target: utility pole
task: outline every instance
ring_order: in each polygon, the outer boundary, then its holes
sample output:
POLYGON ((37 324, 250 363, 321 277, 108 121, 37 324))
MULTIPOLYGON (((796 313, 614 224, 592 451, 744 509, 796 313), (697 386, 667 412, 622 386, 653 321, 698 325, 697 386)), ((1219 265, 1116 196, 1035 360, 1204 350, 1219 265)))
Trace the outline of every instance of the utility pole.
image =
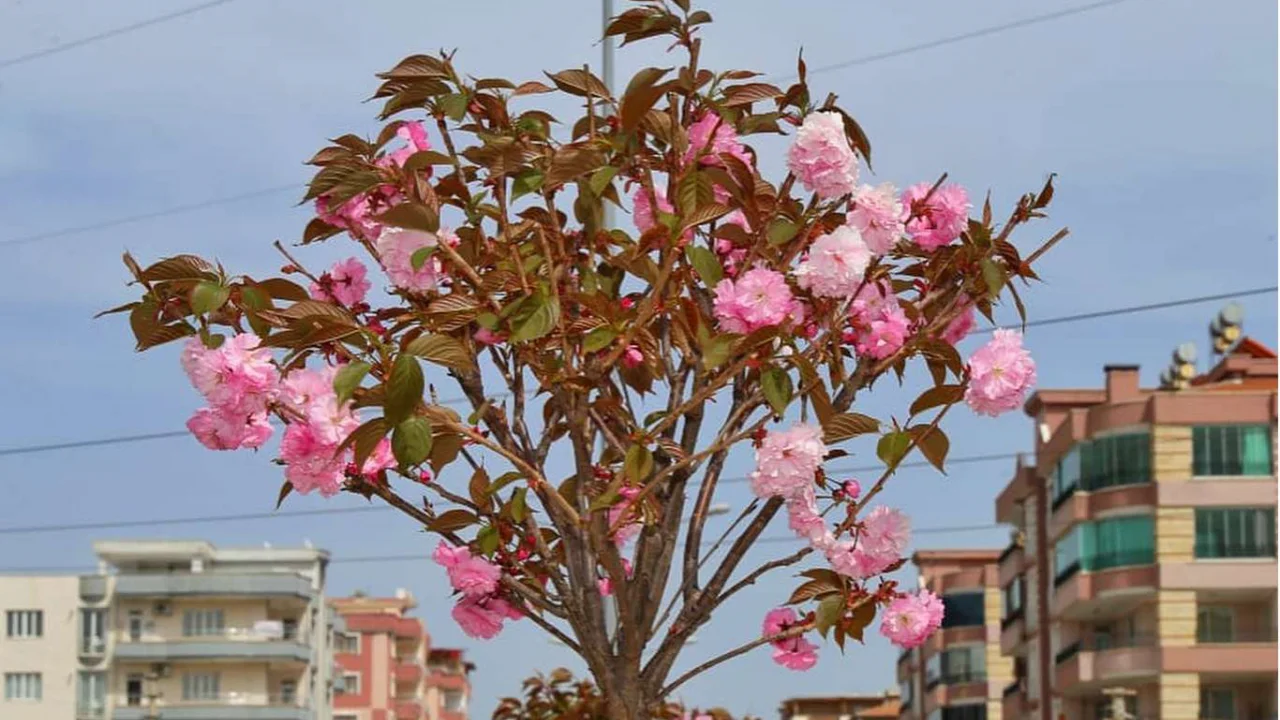
MULTIPOLYGON (((612 96, 614 89, 614 50, 612 38, 604 36, 604 32, 613 16, 613 0, 602 0, 602 82, 612 96)), ((610 202, 606 200, 602 202, 603 214, 603 226, 606 231, 613 230, 614 214, 614 208, 610 202)))
POLYGON ((1128 713, 1126 702, 1128 698, 1136 695, 1136 691, 1128 688, 1118 687, 1103 689, 1103 695, 1110 698, 1110 708, 1109 717, 1112 720, 1136 720, 1133 716, 1128 713))

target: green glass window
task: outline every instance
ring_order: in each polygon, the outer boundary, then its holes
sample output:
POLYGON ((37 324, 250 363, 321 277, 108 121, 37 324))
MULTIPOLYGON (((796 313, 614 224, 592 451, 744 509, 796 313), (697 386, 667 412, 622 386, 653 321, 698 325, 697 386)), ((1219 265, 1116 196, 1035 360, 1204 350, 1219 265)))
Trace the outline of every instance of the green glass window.
POLYGON ((1071 495, 1078 488, 1081 472, 1081 453, 1082 445, 1078 445, 1067 453, 1059 462, 1053 476, 1053 496, 1055 509, 1059 504, 1061 500, 1071 495))
POLYGON ((1087 524, 1081 534, 1081 566, 1088 571, 1097 571, 1115 567, 1150 564, 1155 561, 1154 536, 1154 517, 1150 515, 1136 515, 1102 520, 1087 524))
POLYGON ((1054 545, 1053 569, 1055 580, 1061 580, 1066 578, 1078 571, 1080 567, 1080 555, 1081 545, 1080 538, 1082 525, 1076 525, 1054 545))
POLYGON ((1276 557, 1275 508, 1197 508, 1195 512, 1195 557, 1202 558, 1253 557, 1276 557))
POLYGON ((1082 490, 1091 491, 1113 487, 1149 482, 1151 475, 1151 438, 1149 433, 1141 432, 1100 438, 1083 445, 1080 466, 1080 483, 1082 490))
POLYGON ((1272 445, 1270 428, 1265 425, 1214 425, 1193 427, 1193 467, 1195 476, 1266 476, 1272 474, 1272 445))

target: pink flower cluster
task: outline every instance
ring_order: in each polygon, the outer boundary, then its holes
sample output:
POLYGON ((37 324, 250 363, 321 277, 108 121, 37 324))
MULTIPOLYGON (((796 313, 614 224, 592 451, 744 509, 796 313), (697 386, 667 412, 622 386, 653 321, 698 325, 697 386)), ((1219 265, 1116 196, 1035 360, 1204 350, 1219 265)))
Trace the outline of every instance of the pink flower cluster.
POLYGON ((724 165, 718 156, 724 154, 734 157, 750 167, 754 164, 752 158, 738 138, 736 131, 730 123, 726 122, 715 112, 707 111, 691 125, 688 131, 689 146, 683 158, 684 163, 690 163, 701 154, 700 165, 720 166, 724 165))
POLYGON ((821 426, 801 423, 783 431, 773 431, 766 434, 756 452, 756 469, 749 475, 754 495, 761 498, 778 497, 786 499, 795 498, 802 495, 806 488, 812 490, 814 477, 827 452, 821 426))
POLYGON ((961 302, 961 311, 944 329, 941 336, 943 340, 952 345, 956 345, 966 337, 972 330, 975 324, 975 311, 972 302, 966 297, 961 302))
POLYGON ((842 225, 830 233, 821 236, 810 246, 807 257, 796 267, 795 274, 798 285, 819 297, 847 299, 853 297, 862 283, 864 274, 872 258, 872 253, 857 229, 849 225, 842 225))
POLYGON ((250 332, 225 339, 219 347, 210 350, 197 336, 188 341, 181 355, 181 363, 193 386, 205 397, 210 406, 198 410, 188 421, 187 427, 206 448, 217 450, 260 447, 273 434, 268 419, 268 407, 274 398, 279 381, 279 374, 268 350, 260 347, 260 339, 250 332))
MULTIPOLYGON (((290 373, 281 384, 278 401, 293 417, 288 424, 281 442, 280 456, 286 467, 286 477, 297 491, 304 494, 316 490, 328 498, 340 490, 352 456, 351 450, 339 454, 338 449, 345 440, 360 424, 360 418, 348 402, 339 403, 332 384, 338 368, 327 367, 321 370, 298 369, 290 373)), ((378 444, 361 469, 361 475, 371 478, 396 464, 388 441, 384 439, 378 444)))
POLYGON ((906 211, 893 184, 886 183, 876 187, 862 185, 854 193, 854 207, 847 217, 847 222, 861 232, 862 238, 872 253, 879 255, 888 252, 899 240, 905 232, 906 211))
POLYGON ((814 112, 804 119, 788 152, 787 163, 788 170, 798 178, 807 190, 814 192, 822 199, 833 199, 852 193, 857 186, 858 172, 857 160, 845 133, 843 119, 838 112, 814 112))
MULTIPOLYGON (((806 640, 801 634, 797 636, 771 641, 773 649, 773 660, 778 664, 792 670, 804 671, 813 667, 817 661, 817 646, 806 640)), ((764 618, 762 636, 771 637, 787 631, 791 627, 799 623, 796 614, 791 608, 778 608, 768 612, 764 618)))
POLYGON ((883 359, 897 352, 902 347, 910 333, 910 324, 895 294, 886 282, 867 283, 857 294, 851 306, 851 325, 845 339, 853 344, 857 353, 877 359, 883 359))
POLYGON ((942 185, 930 194, 931 184, 921 183, 907 188, 903 194, 902 201, 910 217, 906 224, 906 230, 916 244, 925 251, 932 251, 957 239, 966 228, 968 220, 968 213, 971 207, 967 193, 963 187, 956 185, 942 185))
POLYGON ((335 302, 346 307, 351 307, 362 302, 371 286, 367 276, 366 266, 357 259, 353 257, 337 263, 327 272, 319 278, 320 282, 310 284, 310 294, 313 299, 330 302, 335 302))
POLYGON ((460 240, 450 230, 443 228, 436 234, 420 231, 389 227, 382 230, 375 242, 375 250, 391 282, 399 289, 411 292, 427 292, 436 289, 444 275, 442 262, 433 254, 415 268, 413 262, 413 255, 421 249, 438 247, 441 241, 455 247, 460 240))
MULTIPOLYGON (((397 137, 405 142, 404 146, 381 157, 377 164, 384 167, 389 166, 402 167, 413 154, 430 149, 431 146, 427 137, 424 125, 421 121, 412 121, 401 124, 396 133, 397 137)), ((429 165, 424 169, 430 169, 429 165)))
MULTIPOLYGON (((598 591, 601 596, 607 597, 613 595, 613 588, 612 579, 608 576, 597 579, 597 585, 598 591)), ((621 558, 621 563, 628 579, 632 577, 633 571, 633 567, 630 561, 625 558, 621 558)))
POLYGON ((909 539, 909 519, 898 510, 881 506, 871 511, 862 522, 854 540, 843 540, 835 542, 827 548, 826 555, 834 570, 853 579, 865 579, 882 573, 901 558, 909 539))
MULTIPOLYGON (((610 508, 608 515, 608 524, 612 527, 632 512, 633 501, 640 493, 639 489, 632 487, 624 487, 618 490, 620 500, 610 508)), ((637 518, 631 518, 628 522, 619 528, 614 535, 614 541, 617 546, 621 547, 627 544, 639 534, 643 527, 643 523, 637 518)))
POLYGON ((715 287, 714 309, 720 328, 728 332, 746 334, 762 328, 779 325, 788 320, 798 324, 804 319, 804 308, 793 296, 785 277, 781 273, 762 267, 757 267, 747 271, 735 280, 723 279, 715 287))
POLYGON ((336 208, 331 207, 330 197, 322 195, 316 199, 316 212, 318 217, 327 224, 347 230, 354 236, 361 239, 373 239, 382 231, 382 225, 373 219, 393 206, 403 201, 404 197, 397 186, 389 184, 384 184, 368 192, 355 196, 336 208))
POLYGON ((945 609, 942 600, 927 589, 921 589, 917 593, 901 595, 893 600, 883 613, 880 628, 881 634, 900 647, 909 649, 919 646, 935 631, 940 627, 945 609))
POLYGON ((506 619, 518 620, 524 616, 521 611, 498 594, 501 569, 481 557, 473 555, 467 547, 452 547, 442 541, 433 553, 433 560, 446 569, 452 588, 461 595, 451 614, 463 631, 472 638, 490 639, 500 632, 506 619))
POLYGON ((970 381, 965 396, 966 403, 977 413, 993 417, 1005 412, 1017 409, 1023 402, 1025 394, 1036 382, 1036 364, 1022 344, 1022 335, 1014 330, 996 330, 992 339, 972 355, 968 363, 970 381))

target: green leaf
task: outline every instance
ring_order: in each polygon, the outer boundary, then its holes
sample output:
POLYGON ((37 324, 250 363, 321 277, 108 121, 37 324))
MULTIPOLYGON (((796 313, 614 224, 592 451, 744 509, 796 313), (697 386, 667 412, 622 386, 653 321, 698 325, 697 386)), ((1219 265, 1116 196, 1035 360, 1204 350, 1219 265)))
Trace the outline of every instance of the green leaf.
POLYGON ((463 344, 451 337, 444 335, 432 334, 418 336, 405 347, 405 352, 446 367, 465 370, 474 369, 475 365, 474 360, 463 344))
POLYGON ((492 526, 484 526, 477 534, 476 539, 480 551, 483 555, 490 556, 495 552, 498 547, 500 540, 498 533, 492 526))
POLYGON ((617 336, 616 331, 608 327, 599 327, 587 334, 584 339, 583 344, 583 351, 589 353, 597 352, 609 346, 617 336))
POLYGON ((793 383, 788 373, 780 368, 772 367, 762 373, 761 386, 766 399, 774 411, 779 416, 783 414, 792 399, 794 391, 793 383))
POLYGON ((455 122, 461 121, 465 115, 469 101, 467 95, 462 93, 451 93, 440 97, 437 101, 439 107, 449 118, 455 122))
POLYGON ((824 434, 824 440, 828 445, 843 441, 862 434, 878 432, 881 424, 875 419, 858 413, 841 413, 833 416, 823 424, 824 434))
POLYGON ((911 404, 909 412, 914 415, 931 408, 958 402, 963 398, 964 392, 963 386, 957 385, 937 385, 926 390, 911 404))
POLYGON ((554 299, 543 296, 538 296, 532 299, 536 304, 533 311, 513 332, 510 339, 511 343, 519 343, 537 339, 545 336, 554 329, 559 319, 559 306, 554 299))
POLYGON ((770 223, 767 234, 769 244, 775 246, 780 245, 789 241, 797 235, 798 227, 794 222, 779 218, 770 223))
POLYGON ((907 433, 899 431, 893 431, 882 436, 877 444, 877 456, 890 468, 896 468, 903 458, 911 445, 911 438, 907 433))
POLYGON ((396 426, 393 432, 391 440, 392 452, 401 467, 407 468, 419 465, 429 457, 433 442, 432 427, 429 421, 425 417, 415 416, 405 419, 396 426))
POLYGON ((653 472, 654 462, 652 454, 646 447, 640 445, 632 445, 627 449, 624 465, 624 472, 628 478, 635 482, 643 481, 653 472))
POLYGON ((526 501, 527 489, 522 487, 517 489, 513 494, 511 501, 511 517, 518 523, 523 523, 526 513, 526 501))
POLYGON ((824 598, 818 605, 815 615, 815 627, 825 640, 831 627, 843 616, 845 607, 845 598, 840 594, 824 598))
POLYGON ((443 513, 427 525, 428 529, 437 532, 451 532, 465 528, 477 522, 478 518, 471 512, 460 509, 453 509, 443 513))
POLYGON ((702 350, 702 361, 704 368, 711 369, 717 368, 725 362, 731 354, 737 338, 733 336, 717 336, 705 343, 702 350))
POLYGON ((397 424, 412 413, 422 398, 425 385, 422 370, 416 358, 411 354, 405 353, 396 358, 389 377, 386 382, 386 398, 384 404, 384 412, 389 422, 397 424))
POLYGON ((1006 275, 1003 269, 994 262, 991 258, 987 257, 982 259, 981 266, 983 278, 989 290, 989 296, 994 298, 999 296, 1004 286, 1006 279, 1006 275))
POLYGON ((245 284, 240 287, 240 300, 241 304, 245 309, 252 310, 262 310, 270 308, 271 304, 271 300, 268 294, 262 290, 249 284, 245 284))
POLYGON ((492 313, 487 312, 479 314, 476 318, 476 321, 479 326, 491 330, 496 330, 499 325, 499 318, 492 313))
POLYGON ((438 246, 427 246, 417 249, 411 256, 411 266, 416 271, 421 269, 425 264, 438 250, 438 246))
POLYGON ((721 263, 712 251, 704 247, 690 245, 686 250, 687 259, 709 290, 715 288, 723 277, 723 269, 721 263))
POLYGON ((542 187, 544 175, 542 171, 534 169, 527 169, 516 175, 513 181, 512 186, 511 200, 513 201, 524 195, 538 191, 542 187))
POLYGON ((282 485, 280 490, 275 508, 277 511, 279 509, 286 498, 293 490, 293 486, 290 481, 286 480, 282 485))
POLYGON ((221 308, 227 301, 230 295, 230 288, 213 281, 201 281, 191 290, 190 305, 193 312, 201 314, 212 312, 221 308))
POLYGON ((361 361, 355 361, 342 366, 335 375, 333 385, 340 406, 350 399, 355 389, 359 387, 364 378, 371 371, 371 364, 361 361))
POLYGON ((619 168, 612 166, 605 166, 600 168, 592 174, 588 182, 588 186, 593 194, 598 197, 603 193, 605 189, 616 175, 619 168))

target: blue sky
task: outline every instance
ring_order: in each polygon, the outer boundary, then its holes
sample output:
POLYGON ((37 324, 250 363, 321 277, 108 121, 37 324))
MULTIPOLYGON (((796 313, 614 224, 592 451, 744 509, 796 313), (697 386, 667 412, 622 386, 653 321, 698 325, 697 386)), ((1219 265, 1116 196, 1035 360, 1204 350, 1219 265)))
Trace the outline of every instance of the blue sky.
MULTIPOLYGON (((1261 1, 1212 4, 1183 0, 1132 0, 1056 21, 810 77, 817 91, 835 91, 872 137, 877 178, 905 185, 947 172, 978 196, 990 187, 997 209, 1059 172, 1052 219, 1019 238, 1029 248, 1064 224, 1073 234, 1040 263, 1044 281, 1026 292, 1031 317, 1049 317, 1276 284, 1276 5, 1261 1)), ((407 54, 457 47, 459 65, 472 75, 536 79, 538 72, 598 63, 599 6, 594 3, 451 3, 276 0, 227 4, 183 19, 0 70, 0 241, 307 179, 302 163, 328 136, 373 130, 372 75, 407 54)), ((118 258, 126 247, 143 259, 185 251, 217 257, 232 269, 264 275, 280 265, 268 241, 297 238, 308 215, 284 193, 99 231, 0 248, 7 280, 0 284, 0 385, 0 448, 176 429, 197 405, 170 350, 136 356, 123 319, 91 320, 94 311, 131 299, 118 258)), ((271 508, 281 478, 266 454, 212 454, 187 438, 0 458, 0 527, 265 511, 271 508)), ((704 5, 718 20, 706 33, 706 64, 788 74, 802 45, 811 69, 1071 6, 1066 2, 889 3, 817 1, 792 5, 724 0, 704 5)), ((1176 343, 1192 339, 1205 349, 1206 325, 1219 306, 1209 304, 1030 330, 1027 342, 1039 361, 1041 387, 1097 386, 1105 363, 1139 363, 1152 384, 1176 343)), ((441 572, 426 561, 334 565, 332 592, 412 590, 438 644, 465 644, 476 663, 474 710, 481 716, 531 672, 574 662, 527 623, 515 623, 496 643, 467 643, 448 618, 448 591, 441 572)), ((845 655, 825 647, 818 668, 800 675, 776 669, 762 649, 684 687, 687 701, 769 716, 784 696, 883 690, 893 684, 893 650, 877 638, 845 655)), ((371 513, 119 531, 112 537, 203 537, 220 544, 295 544, 307 539, 341 557, 426 553, 431 545, 407 522, 371 513)), ((904 471, 882 498, 907 510, 920 529, 992 524, 993 498, 1009 477, 1012 461, 956 465, 946 478, 921 470, 904 471)), ((97 3, 24 0, 5 7, 0 60, 173 10, 167 2, 97 3)), ((763 611, 785 597, 793 581, 779 574, 728 606, 683 657, 687 666, 756 634, 763 611)), ((987 421, 961 413, 948 421, 955 456, 1014 452, 1031 447, 1032 429, 1021 415, 987 421)), ((97 532, 0 536, 0 565, 84 565, 97 532)), ((1246 332, 1274 347, 1276 340, 1275 296, 1246 299, 1246 332)), ((920 534, 916 547, 1002 546, 1004 531, 920 534)), ((660 48, 644 45, 618 53, 619 85, 638 67, 661 64, 660 48)), ((902 408, 912 395, 887 386, 862 409, 883 416, 902 408)), ((303 254, 316 267, 351 252, 337 242, 303 254)), ((291 509, 357 506, 355 499, 294 498, 291 509)), ((758 143, 767 172, 779 169, 782 142, 758 143)), ((723 501, 745 503, 746 487, 726 485, 723 501)), ((738 456, 730 474, 744 474, 748 461, 738 456)))

